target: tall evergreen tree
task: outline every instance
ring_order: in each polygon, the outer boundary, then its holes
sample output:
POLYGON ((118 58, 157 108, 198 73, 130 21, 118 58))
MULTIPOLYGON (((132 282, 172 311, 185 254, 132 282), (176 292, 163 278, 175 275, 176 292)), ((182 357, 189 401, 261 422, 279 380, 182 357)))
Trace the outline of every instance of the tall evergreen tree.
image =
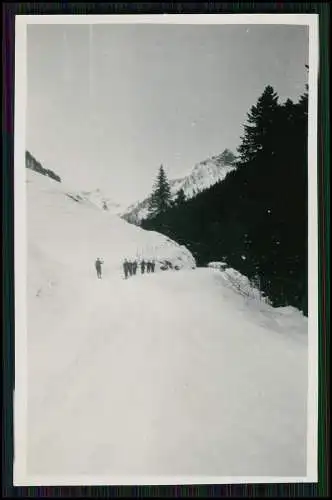
POLYGON ((154 187, 149 203, 149 215, 152 216, 164 213, 171 205, 171 194, 170 187, 163 165, 161 165, 155 182, 154 187))
POLYGON ((256 159, 262 151, 266 153, 269 148, 269 141, 275 120, 278 107, 278 97, 273 88, 268 85, 259 99, 256 105, 252 106, 247 116, 248 124, 244 125, 245 134, 242 138, 242 144, 238 147, 238 152, 240 155, 240 165, 243 165, 256 159))

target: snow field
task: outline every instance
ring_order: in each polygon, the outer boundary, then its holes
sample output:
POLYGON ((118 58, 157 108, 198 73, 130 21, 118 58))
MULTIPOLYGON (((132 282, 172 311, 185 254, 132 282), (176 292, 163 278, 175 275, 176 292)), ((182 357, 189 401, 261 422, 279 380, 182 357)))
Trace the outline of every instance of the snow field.
POLYGON ((213 269, 192 269, 194 261, 188 250, 156 233, 146 232, 100 210, 85 206, 66 197, 62 187, 31 172, 28 187, 28 441, 27 472, 32 475, 72 475, 79 474, 140 475, 305 476, 306 468, 307 324, 304 316, 290 308, 277 309, 243 296, 223 272, 213 269), (182 263, 182 269, 135 276, 124 281, 121 270, 122 259, 146 251, 156 252, 158 256, 182 263), (97 280, 93 264, 97 256, 104 258, 103 279, 97 280))

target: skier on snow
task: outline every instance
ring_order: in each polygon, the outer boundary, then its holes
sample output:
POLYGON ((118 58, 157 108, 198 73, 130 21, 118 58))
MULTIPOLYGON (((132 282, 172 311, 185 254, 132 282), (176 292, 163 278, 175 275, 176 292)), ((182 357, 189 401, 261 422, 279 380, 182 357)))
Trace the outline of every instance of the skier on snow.
POLYGON ((145 262, 143 259, 141 262, 141 273, 144 274, 145 270, 145 262))
POLYGON ((101 279, 102 275, 101 265, 103 264, 103 261, 98 257, 95 262, 95 266, 97 274, 97 278, 100 279, 101 279))
POLYGON ((129 264, 127 260, 128 259, 125 259, 123 264, 123 268, 125 277, 125 279, 127 279, 129 270, 129 264))
POLYGON ((130 277, 131 276, 133 275, 133 265, 132 261, 130 261, 128 263, 130 277))

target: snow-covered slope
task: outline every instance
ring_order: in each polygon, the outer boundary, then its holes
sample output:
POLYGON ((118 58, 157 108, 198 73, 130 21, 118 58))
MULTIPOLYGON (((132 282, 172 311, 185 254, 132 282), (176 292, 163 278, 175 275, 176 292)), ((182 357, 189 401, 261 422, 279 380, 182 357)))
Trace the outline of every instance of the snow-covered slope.
POLYGON ((213 269, 192 269, 193 259, 188 251, 156 233, 149 233, 99 209, 67 197, 59 184, 29 172, 27 188, 28 198, 28 409, 27 472, 32 483, 47 484, 51 475, 53 484, 66 484, 64 477, 83 474, 79 484, 91 484, 91 476, 149 475, 288 476, 305 476, 306 470, 307 320, 298 311, 273 308, 240 293, 226 273, 213 269), (153 249, 162 255, 183 263, 182 269, 122 279, 121 258, 139 251, 153 249), (103 279, 98 281, 92 264, 97 255, 105 260, 103 279))
MULTIPOLYGON (((190 174, 182 178, 170 180, 170 186, 173 199, 175 198, 179 190, 183 189, 186 198, 190 199, 198 193, 207 188, 225 179, 228 173, 235 169, 234 165, 231 164, 224 160, 223 154, 221 154, 207 159, 195 165, 190 174)), ((148 215, 149 199, 145 199, 130 206, 126 211, 122 213, 123 218, 132 223, 137 224, 148 215)))
POLYGON ((104 259, 104 274, 122 273, 122 263, 124 258, 153 258, 157 260, 168 260, 175 265, 191 267, 195 266, 195 261, 190 252, 184 247, 179 245, 163 235, 152 231, 146 231, 130 224, 107 211, 101 210, 97 203, 93 203, 74 193, 67 191, 65 187, 33 172, 27 170, 28 202, 29 252, 44 252, 44 256, 58 263, 69 265, 72 273, 77 271, 83 279, 94 273, 94 261, 98 256, 104 259))
POLYGON ((77 197, 82 201, 90 202, 98 207, 98 208, 109 211, 112 214, 116 215, 120 215, 125 210, 125 206, 115 201, 104 193, 98 188, 91 191, 80 191, 72 194, 77 197))

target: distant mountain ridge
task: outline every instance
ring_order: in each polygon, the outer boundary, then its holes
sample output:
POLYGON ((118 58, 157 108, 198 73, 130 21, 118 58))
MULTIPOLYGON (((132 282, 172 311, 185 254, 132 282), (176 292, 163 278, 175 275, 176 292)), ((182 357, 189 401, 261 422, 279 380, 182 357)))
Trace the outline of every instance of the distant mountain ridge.
MULTIPOLYGON (((235 163, 236 158, 232 152, 227 149, 222 153, 208 158, 196 164, 190 173, 186 176, 179 178, 169 180, 172 198, 174 200, 178 192, 182 189, 186 199, 191 199, 204 190, 225 179, 228 174, 236 168, 235 163)), ((91 190, 70 191, 66 194, 76 201, 83 201, 88 202, 100 209, 109 211, 111 214, 116 215, 133 224, 140 225, 141 221, 148 216, 149 208, 149 197, 135 203, 129 206, 116 202, 99 188, 91 190)), ((49 169, 44 168, 29 151, 26 151, 26 168, 27 168, 61 183, 62 181, 59 175, 49 169)))
POLYGON ((60 176, 53 171, 49 169, 44 168, 39 161, 37 161, 35 157, 28 151, 26 151, 25 158, 26 168, 30 169, 43 175, 49 177, 58 182, 62 182, 60 176))
MULTIPOLYGON (((174 179, 169 181, 173 200, 179 191, 183 189, 186 199, 192 198, 200 192, 210 187, 218 182, 223 181, 228 174, 236 168, 235 163, 235 155, 227 149, 223 153, 211 157, 196 164, 190 174, 181 178, 174 179)), ((140 222, 148 216, 149 208, 149 197, 143 200, 135 203, 128 207, 127 211, 122 214, 122 217, 129 222, 136 224, 140 224, 140 222)))

